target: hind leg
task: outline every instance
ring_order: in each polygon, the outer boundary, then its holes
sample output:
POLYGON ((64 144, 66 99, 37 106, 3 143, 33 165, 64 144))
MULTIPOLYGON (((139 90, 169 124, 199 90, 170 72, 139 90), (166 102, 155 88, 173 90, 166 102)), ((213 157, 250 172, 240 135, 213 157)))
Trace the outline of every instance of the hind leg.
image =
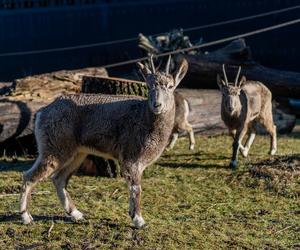
POLYGON ((171 140, 168 146, 167 145, 167 149, 173 149, 174 146, 178 138, 178 133, 176 132, 174 132, 171 137, 171 140))
POLYGON ((272 121, 268 121, 263 123, 263 125, 267 131, 270 135, 270 147, 269 154, 274 156, 277 150, 277 138, 276 125, 273 124, 273 119, 272 121))
POLYGON ((72 161, 53 176, 52 180, 56 188, 57 194, 59 198, 62 205, 67 213, 72 216, 72 219, 76 221, 83 219, 83 215, 80 211, 76 209, 76 207, 67 190, 67 186, 68 182, 71 177, 76 171, 87 156, 86 154, 77 154, 72 161))
POLYGON ((21 215, 23 223, 26 224, 30 224, 33 220, 33 219, 28 210, 31 198, 31 193, 35 185, 41 180, 47 177, 52 174, 54 170, 59 166, 58 162, 55 158, 51 157, 44 157, 40 154, 39 156, 32 167, 32 168, 27 171, 23 174, 23 184, 21 189, 20 210, 21 215))
POLYGON ((261 124, 266 130, 270 135, 270 149, 269 153, 270 155, 274 155, 276 153, 277 149, 277 138, 276 125, 274 125, 272 112, 271 105, 270 107, 264 116, 264 117, 261 118, 260 122, 261 124))
POLYGON ((190 144, 189 148, 190 150, 194 150, 195 145, 195 141, 194 132, 192 126, 189 124, 187 124, 186 129, 188 131, 189 135, 190 144))

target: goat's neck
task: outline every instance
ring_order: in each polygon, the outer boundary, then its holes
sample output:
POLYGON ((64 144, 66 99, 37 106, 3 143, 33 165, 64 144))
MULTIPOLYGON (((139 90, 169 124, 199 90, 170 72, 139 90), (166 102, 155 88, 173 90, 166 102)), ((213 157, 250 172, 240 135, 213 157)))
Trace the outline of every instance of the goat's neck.
POLYGON ((170 130, 170 134, 172 130, 174 125, 175 115, 175 102, 174 97, 171 103, 172 107, 167 111, 158 115, 156 115, 152 112, 147 103, 147 107, 145 113, 145 117, 150 125, 151 129, 153 132, 157 130, 158 131, 166 131, 170 130))
POLYGON ((231 114, 229 115, 233 118, 239 118, 241 114, 241 108, 239 108, 235 110, 233 114, 231 114))

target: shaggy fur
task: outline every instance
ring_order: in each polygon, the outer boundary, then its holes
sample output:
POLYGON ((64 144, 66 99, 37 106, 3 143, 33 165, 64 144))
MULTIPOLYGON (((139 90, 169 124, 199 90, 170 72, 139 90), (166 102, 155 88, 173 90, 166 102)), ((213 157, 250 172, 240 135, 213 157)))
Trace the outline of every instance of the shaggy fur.
POLYGON ((38 112, 36 117, 35 132, 39 152, 39 156, 31 169, 24 173, 22 190, 20 210, 24 224, 28 224, 33 221, 28 209, 31 191, 38 182, 46 177, 51 176, 61 202, 66 212, 71 215, 74 220, 79 220, 83 218, 82 213, 77 210, 67 190, 68 180, 77 169, 88 154, 92 154, 119 161, 122 173, 128 183, 130 194, 129 213, 136 227, 142 227, 145 223, 141 215, 140 201, 141 197, 141 179, 144 169, 158 158, 166 147, 174 125, 175 110, 174 91, 177 86, 184 76, 187 70, 187 62, 183 61, 175 76, 161 72, 152 71, 141 64, 150 90, 148 100, 140 97, 126 96, 93 95, 83 94, 63 96, 38 112))

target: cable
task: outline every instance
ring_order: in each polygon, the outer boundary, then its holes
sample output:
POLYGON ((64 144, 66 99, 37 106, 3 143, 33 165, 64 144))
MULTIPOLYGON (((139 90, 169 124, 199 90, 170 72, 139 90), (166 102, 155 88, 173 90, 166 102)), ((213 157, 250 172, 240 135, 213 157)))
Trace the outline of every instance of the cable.
MULTIPOLYGON (((103 46, 129 42, 138 40, 137 36, 132 38, 128 38, 111 41, 95 43, 72 46, 59 48, 47 49, 35 50, 19 52, 12 52, 4 53, 0 54, 0 57, 15 56, 29 55, 36 54, 48 53, 66 51, 76 50, 81 49, 95 47, 99 47, 103 46)), ((225 25, 234 23, 253 19, 267 16, 281 13, 293 10, 298 9, 300 8, 300 5, 296 5, 291 7, 263 13, 249 16, 215 23, 198 26, 183 29, 184 32, 189 32, 197 30, 225 25)), ((157 36, 165 34, 167 32, 164 32, 160 33, 153 34, 150 36, 157 36)))
POLYGON ((199 26, 188 28, 184 29, 185 32, 195 31, 196 30, 201 29, 214 27, 223 25, 230 24, 243 21, 259 18, 267 16, 281 13, 293 10, 298 9, 300 8, 300 5, 296 5, 298 6, 294 6, 278 10, 267 12, 250 16, 234 19, 226 21, 217 22, 217 23, 210 24, 199 26))
MULTIPOLYGON (((237 35, 224 38, 214 41, 199 45, 193 46, 188 48, 180 49, 174 51, 163 53, 156 55, 154 55, 154 58, 158 58, 179 53, 201 48, 207 47, 219 44, 237 39, 252 36, 257 34, 266 32, 284 27, 295 24, 300 23, 300 18, 294 20, 279 24, 260 29, 245 33, 237 35)), ((139 62, 148 59, 148 57, 141 57, 143 58, 139 58, 121 62, 101 66, 99 67, 109 68, 121 66, 139 62)))

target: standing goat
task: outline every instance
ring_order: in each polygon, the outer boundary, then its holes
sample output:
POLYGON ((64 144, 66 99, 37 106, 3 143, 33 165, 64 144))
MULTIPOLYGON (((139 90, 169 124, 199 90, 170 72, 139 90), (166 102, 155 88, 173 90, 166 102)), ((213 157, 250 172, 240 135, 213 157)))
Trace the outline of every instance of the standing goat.
POLYGON ((234 83, 229 83, 227 77, 224 64, 223 66, 224 80, 220 79, 219 74, 217 77, 217 82, 222 92, 221 115, 222 119, 228 128, 230 133, 234 137, 233 148, 233 152, 230 167, 235 168, 237 167, 238 155, 239 148, 244 157, 247 157, 250 148, 254 140, 256 132, 255 127, 257 123, 261 124, 271 136, 270 154, 274 155, 277 149, 276 128, 273 121, 272 108, 272 95, 268 88, 261 83, 256 81, 247 81, 244 75, 239 82, 239 77, 241 69, 240 66, 234 83), (242 141, 247 132, 249 133, 245 146, 242 145, 242 141))
POLYGON ((175 91, 175 104, 176 108, 175 117, 175 121, 173 130, 169 145, 168 146, 169 149, 172 149, 177 141, 179 132, 184 131, 188 132, 189 136, 189 148, 190 150, 194 150, 195 145, 195 141, 194 132, 192 126, 188 121, 188 117, 190 110, 190 108, 187 100, 177 91, 175 91))
MULTIPOLYGON (((190 112, 190 107, 188 102, 181 93, 177 90, 174 92, 175 104, 175 118, 173 130, 167 148, 167 150, 172 150, 178 138, 179 133, 183 131, 187 132, 189 135, 189 148, 190 150, 194 150, 195 145, 195 141, 194 132, 192 126, 188 121, 188 117, 190 112)), ((169 71, 170 69, 170 65, 175 65, 169 59, 167 63, 169 65, 165 67, 167 67, 169 71)), ((148 81, 146 80, 143 73, 140 69, 140 72, 145 81, 148 81)), ((158 65, 157 70, 159 67, 158 65)))
POLYGON ((24 173, 20 209, 23 223, 28 224, 33 220, 28 210, 31 191, 38 182, 46 177, 51 176, 59 198, 66 212, 75 220, 83 219, 82 213, 77 210, 67 190, 68 180, 77 169, 88 154, 92 154, 119 161, 122 173, 128 184, 130 193, 129 212, 135 226, 140 229, 145 223, 141 214, 140 200, 141 196, 141 179, 144 169, 158 159, 167 145, 172 131, 175 117, 175 111, 174 90, 186 74, 188 67, 187 61, 183 60, 173 77, 169 72, 169 59, 165 72, 156 71, 151 56, 150 61, 150 68, 140 63, 138 64, 145 78, 149 88, 148 100, 140 97, 126 96, 93 95, 83 94, 64 96, 56 100, 51 104, 41 109, 36 115, 35 128, 35 134, 38 147, 39 155, 32 168, 24 173))

